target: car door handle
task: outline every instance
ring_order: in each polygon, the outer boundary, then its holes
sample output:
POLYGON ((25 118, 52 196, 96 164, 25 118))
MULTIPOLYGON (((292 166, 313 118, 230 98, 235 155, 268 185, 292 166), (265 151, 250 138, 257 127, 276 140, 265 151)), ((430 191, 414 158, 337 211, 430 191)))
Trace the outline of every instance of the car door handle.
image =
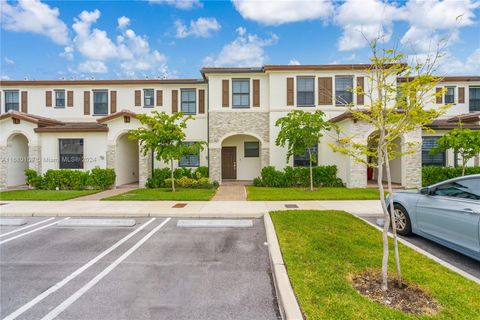
POLYGON ((469 208, 465 208, 461 210, 463 212, 473 214, 478 214, 478 212, 473 210, 474 209, 469 208))

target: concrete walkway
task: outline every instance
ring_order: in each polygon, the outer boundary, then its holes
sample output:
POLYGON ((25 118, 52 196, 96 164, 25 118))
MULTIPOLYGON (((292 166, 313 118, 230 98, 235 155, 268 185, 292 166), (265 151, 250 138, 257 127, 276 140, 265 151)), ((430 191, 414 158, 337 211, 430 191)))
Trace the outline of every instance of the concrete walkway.
POLYGON ((138 188, 138 183, 134 183, 132 184, 128 184, 117 187, 113 189, 110 189, 93 194, 85 196, 72 199, 68 200, 71 201, 83 201, 100 200, 104 198, 113 196, 127 192, 138 188))
POLYGON ((212 199, 212 201, 245 201, 247 200, 247 196, 246 189, 244 185, 232 184, 222 184, 217 190, 215 195, 212 199))
POLYGON ((108 201, 86 200, 84 201, 2 201, 0 207, 0 216, 95 216, 128 217, 166 216, 175 217, 247 217, 251 218, 263 216, 267 212, 275 210, 299 209, 308 210, 342 210, 356 214, 369 215, 378 215, 382 212, 379 200, 331 201, 204 201, 108 201), (177 203, 187 204, 177 208, 173 208, 177 203))

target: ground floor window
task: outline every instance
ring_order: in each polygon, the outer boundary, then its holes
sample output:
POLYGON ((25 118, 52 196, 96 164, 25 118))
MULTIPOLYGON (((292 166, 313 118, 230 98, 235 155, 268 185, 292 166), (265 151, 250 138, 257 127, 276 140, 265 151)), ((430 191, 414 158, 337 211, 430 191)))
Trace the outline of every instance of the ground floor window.
POLYGON ((446 157, 445 152, 441 152, 433 155, 430 154, 430 151, 438 145, 437 140, 438 142, 439 137, 423 137, 422 140, 422 165, 425 166, 429 165, 440 166, 445 166, 446 164, 446 157))
MULTIPOLYGON (((306 167, 310 165, 309 158, 309 154, 307 149, 304 155, 295 155, 294 158, 294 166, 297 167, 306 167)), ((310 149, 311 150, 313 154, 313 158, 312 165, 316 166, 318 162, 318 145, 317 145, 310 149)))
MULTIPOLYGON (((191 153, 182 157, 179 161, 179 166, 182 167, 198 167, 199 165, 200 160, 199 159, 199 152, 194 152, 196 153, 191 153)), ((192 142, 187 142, 184 144, 191 145, 194 143, 192 142)))
POLYGON ((244 142, 244 157, 259 157, 259 142, 255 142, 244 142))
POLYGON ((59 139, 59 158, 60 156, 59 167, 61 169, 83 169, 84 165, 83 166, 84 148, 84 143, 83 139, 59 139))

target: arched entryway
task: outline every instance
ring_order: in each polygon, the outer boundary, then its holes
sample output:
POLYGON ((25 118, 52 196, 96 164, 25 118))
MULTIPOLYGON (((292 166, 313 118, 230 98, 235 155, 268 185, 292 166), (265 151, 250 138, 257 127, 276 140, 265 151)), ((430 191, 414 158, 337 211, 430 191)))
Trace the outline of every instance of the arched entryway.
POLYGON ((29 167, 29 149, 28 144, 29 142, 25 135, 18 133, 10 136, 7 141, 7 187, 14 187, 24 185, 26 184, 25 174, 25 170, 29 167))
POLYGON ((133 140, 128 138, 128 133, 124 133, 117 138, 115 152, 115 162, 116 182, 116 186, 135 183, 139 181, 139 147, 138 140, 133 140))
POLYGON ((221 175, 222 181, 236 180, 245 181, 250 181, 259 176, 260 174, 262 164, 261 160, 262 152, 262 148, 261 141, 257 138, 251 135, 245 134, 236 134, 223 139, 221 146, 221 175))
MULTIPOLYGON (((402 138, 396 138, 393 142, 393 154, 398 154, 395 158, 389 161, 392 183, 397 186, 404 186, 403 175, 403 169, 401 152, 402 152, 402 138)), ((378 176, 378 169, 374 168, 368 167, 367 172, 367 176, 368 184, 376 184, 378 176)), ((376 149, 378 144, 378 133, 374 132, 368 136, 368 145, 370 150, 376 153, 376 149)), ((387 179, 385 168, 387 166, 383 165, 383 176, 382 180, 386 183, 387 179)), ((376 159, 372 156, 368 158, 368 163, 376 163, 376 159)))

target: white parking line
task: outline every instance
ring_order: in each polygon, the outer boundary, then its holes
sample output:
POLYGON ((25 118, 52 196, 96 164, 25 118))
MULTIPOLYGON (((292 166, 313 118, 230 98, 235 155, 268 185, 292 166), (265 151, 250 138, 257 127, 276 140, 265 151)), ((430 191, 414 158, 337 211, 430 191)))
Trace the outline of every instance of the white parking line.
POLYGON ((51 219, 56 219, 53 217, 51 218, 49 218, 27 226, 20 228, 11 231, 0 235, 0 238, 8 235, 14 233, 27 229, 28 229, 37 225, 42 224, 46 222, 53 220, 51 219))
POLYGON ((73 294, 54 309, 42 318, 41 320, 49 320, 55 318, 84 294, 113 270, 122 262, 135 251, 152 236, 172 218, 166 218, 161 224, 157 226, 117 259, 113 263, 108 266, 94 278, 73 294))
POLYGON ((2 241, 0 241, 0 245, 11 241, 16 239, 27 235, 41 230, 47 228, 56 224, 62 221, 67 220, 70 218, 68 217, 66 218, 65 218, 43 226, 15 236, 2 241))
POLYGON ((4 320, 11 320, 15 319, 51 294, 55 292, 61 288, 69 282, 78 276, 87 269, 114 250, 124 243, 136 234, 142 230, 155 220, 157 218, 152 218, 144 224, 136 229, 107 249, 91 260, 81 267, 76 270, 65 278, 36 297, 29 302, 18 309, 3 319, 4 320))

